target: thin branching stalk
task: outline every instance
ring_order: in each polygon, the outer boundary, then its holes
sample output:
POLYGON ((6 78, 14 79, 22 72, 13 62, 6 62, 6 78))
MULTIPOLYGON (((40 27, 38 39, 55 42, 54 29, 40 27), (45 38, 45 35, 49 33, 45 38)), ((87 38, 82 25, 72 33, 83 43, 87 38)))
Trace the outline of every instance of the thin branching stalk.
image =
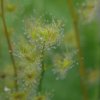
POLYGON ((86 75, 85 64, 84 64, 82 51, 80 41, 80 35, 78 23, 78 17, 74 9, 73 2, 72 0, 68 0, 68 4, 70 12, 72 17, 73 25, 75 33, 76 43, 77 43, 78 57, 80 66, 79 69, 81 80, 81 87, 83 92, 84 98, 84 100, 88 100, 88 91, 85 81, 86 83, 85 79, 86 81, 86 75))
POLYGON ((40 57, 41 63, 41 71, 39 83, 38 90, 38 92, 41 92, 42 90, 42 86, 44 75, 45 72, 44 67, 44 56, 45 50, 44 52, 45 48, 45 42, 44 40, 43 47, 41 53, 41 59, 40 57))
POLYGON ((4 29, 4 32, 8 45, 9 52, 13 66, 14 72, 15 81, 14 79, 15 86, 16 92, 18 88, 17 79, 17 70, 15 62, 14 57, 12 53, 13 53, 13 51, 10 39, 8 32, 8 31, 5 18, 4 7, 4 0, 1 0, 1 9, 2 21, 4 29))

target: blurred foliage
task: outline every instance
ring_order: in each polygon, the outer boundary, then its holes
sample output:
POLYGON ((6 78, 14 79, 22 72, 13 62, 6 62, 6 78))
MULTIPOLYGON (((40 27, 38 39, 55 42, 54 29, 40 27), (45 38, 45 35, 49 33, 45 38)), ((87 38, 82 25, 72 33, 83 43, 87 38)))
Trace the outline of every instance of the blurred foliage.
MULTIPOLYGON (((67 37, 65 39, 66 41, 66 45, 70 43, 68 42, 70 41, 74 43, 75 43, 74 39, 76 38, 71 34, 74 34, 72 22, 72 18, 68 9, 68 5, 67 0, 3 0, 5 1, 5 5, 6 19, 8 29, 10 37, 14 36, 15 38, 11 40, 17 42, 16 38, 17 38, 22 34, 24 33, 24 22, 28 19, 33 18, 37 16, 44 16, 44 19, 49 19, 50 21, 51 16, 53 16, 60 19, 64 21, 65 25, 65 29, 64 32, 67 37), (70 40, 68 41, 66 39, 70 40), (72 37, 72 41, 71 39, 72 37)), ((100 81, 99 77, 100 69, 100 52, 99 54, 100 48, 100 30, 99 28, 100 24, 100 20, 97 13, 99 13, 100 12, 96 12, 96 15, 94 15, 94 19, 90 22, 84 23, 84 20, 79 21, 80 29, 81 45, 83 52, 84 56, 85 66, 86 69, 88 74, 87 75, 89 82, 88 81, 89 96, 90 100, 99 100, 100 98, 99 94, 100 92, 99 87, 100 81)), ((66 79, 61 81, 62 80, 55 80, 54 76, 49 70, 45 73, 45 77, 43 81, 43 89, 49 91, 53 91, 54 97, 53 95, 52 100, 82 100, 83 96, 81 88, 80 83, 79 66, 77 65, 67 73, 66 79)), ((0 19, 0 76, 7 66, 11 65, 11 61, 9 56, 7 43, 5 38, 4 31, 1 18, 0 19)), ((76 5, 81 5, 87 0, 72 0, 74 1, 74 5, 77 10, 81 9, 76 7, 78 6, 76 5)), ((2 91, 6 85, 6 82, 5 82, 0 79, 0 92, 2 91)), ((0 93, 0 100, 2 100, 2 94, 0 93)), ((0 10, 0 18, 1 16, 1 8, 0 10)), ((88 0, 91 2, 92 2, 92 0, 88 0)))

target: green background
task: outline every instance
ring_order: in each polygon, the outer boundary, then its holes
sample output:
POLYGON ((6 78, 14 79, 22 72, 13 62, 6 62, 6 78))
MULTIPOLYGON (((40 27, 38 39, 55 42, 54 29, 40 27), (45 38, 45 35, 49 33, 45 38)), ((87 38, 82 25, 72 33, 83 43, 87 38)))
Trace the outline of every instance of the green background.
MULTIPOLYGON (((14 4, 16 8, 16 10, 17 11, 13 12, 6 11, 6 20, 8 28, 13 28, 14 30, 13 34, 18 38, 19 34, 23 34, 24 26, 23 20, 27 19, 34 16, 34 14, 36 14, 35 16, 39 16, 43 15, 47 13, 48 14, 44 17, 49 18, 48 13, 52 13, 52 15, 64 21, 65 25, 65 33, 67 33, 72 27, 72 21, 69 10, 68 9, 68 5, 67 0, 5 0, 5 3, 12 4, 14 4)), ((43 83, 44 90, 51 91, 53 91, 54 96, 53 96, 52 100, 83 100, 83 96, 81 88, 80 83, 79 66, 75 66, 74 68, 69 71, 68 72, 65 80, 56 80, 54 75, 49 70, 45 73, 45 77, 43 83)), ((100 32, 98 20, 99 17, 97 17, 90 23, 82 25, 80 25, 80 28, 81 44, 84 55, 84 59, 87 71, 90 70, 99 69, 100 65, 99 61, 100 57, 100 52, 99 54, 100 48, 100 37, 99 32, 100 32)), ((2 71, 2 70, 6 65, 11 63, 10 58, 8 52, 7 44, 3 31, 1 19, 0 20, 0 71, 2 71)), ((99 89, 98 83, 94 83, 96 84, 88 85, 89 95, 90 100, 99 100, 98 95, 99 94, 98 87, 99 89)), ((79 1, 81 5, 81 3, 85 1, 83 0, 73 0, 75 6, 79 1)), ((2 86, 1 84, 0 87, 2 86)))

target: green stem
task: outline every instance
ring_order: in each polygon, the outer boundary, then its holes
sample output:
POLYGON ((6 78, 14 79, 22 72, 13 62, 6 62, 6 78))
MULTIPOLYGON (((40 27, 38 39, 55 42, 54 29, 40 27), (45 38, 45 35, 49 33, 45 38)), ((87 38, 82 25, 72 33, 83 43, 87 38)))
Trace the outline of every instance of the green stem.
POLYGON ((16 92, 18 88, 17 81, 17 70, 15 62, 14 57, 12 53, 13 53, 13 51, 11 43, 9 36, 7 27, 5 18, 4 7, 4 0, 1 0, 1 13, 2 21, 4 29, 4 32, 8 45, 9 52, 12 63, 14 71, 14 75, 15 79, 14 84, 15 82, 15 86, 16 92))
POLYGON ((74 9, 74 6, 72 0, 68 0, 68 4, 70 12, 72 17, 73 25, 75 33, 76 42, 77 44, 78 56, 80 67, 79 66, 79 71, 81 79, 81 86, 84 97, 84 100, 88 100, 88 91, 85 81, 86 83, 85 79, 86 81, 86 75, 85 64, 84 64, 82 51, 80 41, 80 35, 78 23, 78 17, 74 9))
POLYGON ((2 58, 2 54, 1 47, 2 49, 1 44, 1 37, 0 39, 0 58, 2 58))
MULTIPOLYGON (((99 31, 100 31, 99 27, 100 23, 99 25, 100 20, 98 18, 97 21, 97 27, 98 25, 97 29, 97 33, 95 39, 97 44, 96 47, 96 63, 95 66, 97 71, 98 69, 99 72, 96 73, 98 73, 97 77, 98 75, 98 80, 100 79, 100 62, 99 63, 100 57, 100 53, 99 49, 100 51, 99 40, 99 31)), ((99 92, 100 94, 100 87, 99 89, 100 85, 99 82, 97 82, 95 89, 95 93, 94 100, 99 100, 100 97, 99 92)), ((99 8, 98 7, 98 9, 99 9, 99 8)), ((98 11, 98 13, 99 13, 99 12, 98 11)))
POLYGON ((41 61, 41 70, 39 83, 38 88, 38 92, 41 92, 42 90, 42 86, 44 75, 45 72, 44 67, 44 52, 45 46, 45 42, 44 40, 43 47, 43 48, 41 52, 41 59, 40 57, 41 61))

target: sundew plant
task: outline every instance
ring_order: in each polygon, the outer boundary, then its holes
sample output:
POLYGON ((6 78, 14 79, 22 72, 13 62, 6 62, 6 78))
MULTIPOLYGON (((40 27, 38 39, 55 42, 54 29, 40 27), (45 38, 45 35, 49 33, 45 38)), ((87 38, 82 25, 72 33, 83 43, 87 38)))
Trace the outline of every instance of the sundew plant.
POLYGON ((99 54, 100 49, 100 45, 99 36, 100 38, 99 30, 100 16, 99 12, 100 12, 99 0, 0 0, 0 100, 100 100, 100 89, 99 91, 100 83, 100 52, 99 54))

